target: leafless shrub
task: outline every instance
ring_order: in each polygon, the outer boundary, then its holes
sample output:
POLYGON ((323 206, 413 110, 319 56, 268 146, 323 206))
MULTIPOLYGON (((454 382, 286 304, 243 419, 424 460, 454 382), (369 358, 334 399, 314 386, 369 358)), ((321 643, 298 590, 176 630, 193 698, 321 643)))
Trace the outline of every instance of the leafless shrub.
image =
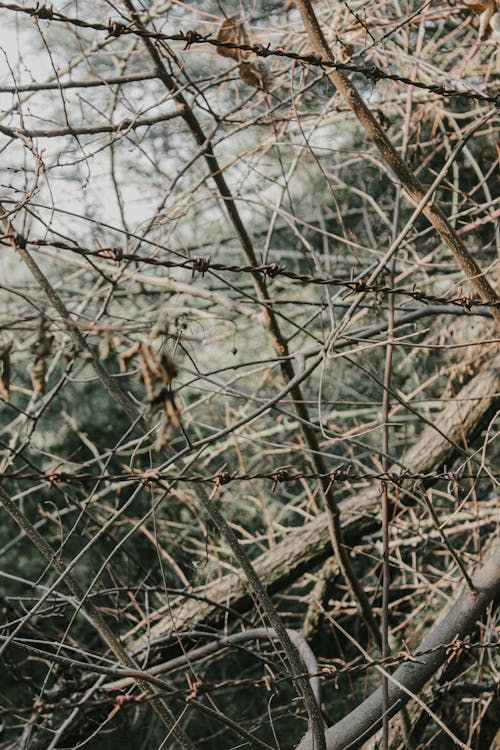
POLYGON ((356 748, 494 748, 499 699, 494 602, 500 585, 495 507, 499 468, 495 448, 499 385, 497 261, 500 244, 498 184, 498 15, 495 4, 442 5, 384 2, 316 5, 308 3, 136 3, 0 4, 4 66, 0 87, 2 266, 0 322, 2 631, 2 748, 108 747, 114 742, 146 747, 356 748))

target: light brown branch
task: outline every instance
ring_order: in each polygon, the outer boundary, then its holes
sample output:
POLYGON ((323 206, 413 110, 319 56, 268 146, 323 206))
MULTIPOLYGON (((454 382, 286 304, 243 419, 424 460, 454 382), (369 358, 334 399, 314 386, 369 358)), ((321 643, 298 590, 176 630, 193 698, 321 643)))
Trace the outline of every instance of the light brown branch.
MULTIPOLYGON (((378 149, 387 165, 396 176, 407 194, 417 205, 424 200, 426 192, 408 165, 401 158, 380 124, 368 108, 352 83, 341 70, 331 70, 327 75, 342 96, 378 149)), ((437 205, 427 202, 423 209, 423 213, 437 231, 454 256, 460 267, 483 300, 494 304, 490 309, 497 322, 500 322, 500 301, 496 292, 473 257, 437 205)), ((295 0, 310 41, 316 53, 328 60, 334 60, 333 54, 325 38, 309 0, 295 0)))

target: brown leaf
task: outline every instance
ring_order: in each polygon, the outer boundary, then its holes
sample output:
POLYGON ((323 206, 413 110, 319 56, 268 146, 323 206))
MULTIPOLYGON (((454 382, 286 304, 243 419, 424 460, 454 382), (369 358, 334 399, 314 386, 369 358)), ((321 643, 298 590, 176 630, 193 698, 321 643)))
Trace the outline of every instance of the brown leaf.
MULTIPOLYGON (((217 41, 228 43, 250 45, 250 37, 247 28, 240 15, 237 14, 226 19, 222 24, 216 37, 217 41)), ((239 62, 239 61, 248 57, 251 52, 223 47, 216 47, 217 54, 225 57, 229 57, 239 62)))
POLYGON ((489 3, 485 0, 480 0, 477 2, 467 4, 467 9, 473 12, 477 15, 481 15, 488 6, 489 3))
POLYGON ((495 3, 490 3, 483 13, 480 15, 478 37, 481 42, 488 39, 492 32, 492 28, 490 26, 490 21, 494 15, 495 7, 495 3))
POLYGON ((10 352, 14 341, 11 340, 4 343, 0 344, 0 362, 1 366, 0 381, 0 393, 2 394, 6 401, 9 401, 10 395, 10 378, 11 374, 10 359, 10 352))
POLYGON ((167 388, 171 388, 172 381, 177 373, 177 367, 174 360, 169 354, 164 353, 160 355, 157 361, 157 374, 167 388))
POLYGON ((255 62, 248 62, 240 63, 239 68, 239 72, 241 79, 248 85, 268 92, 270 85, 270 77, 266 68, 262 61, 257 61, 255 62))
POLYGON ((496 12, 492 17, 490 21, 490 27, 496 35, 500 33, 500 12, 496 12))
POLYGON ((111 350, 111 338, 109 335, 105 335, 104 337, 100 339, 98 347, 99 357, 100 360, 103 361, 107 360, 110 354, 111 350))
POLYGON ((45 393, 46 375, 46 361, 44 357, 38 357, 30 369, 30 374, 34 391, 37 393, 45 393))
POLYGON ((141 346, 140 342, 137 342, 128 349, 120 355, 119 359, 120 367, 120 371, 123 373, 127 372, 129 363, 135 356, 139 353, 141 346))
POLYGON ((479 1, 468 5, 468 9, 479 15, 479 20, 478 39, 481 41, 487 40, 492 32, 490 22, 496 11, 496 4, 495 0, 479 0, 479 1))
POLYGON ((182 429, 181 418, 181 412, 175 394, 171 390, 164 393, 164 410, 161 415, 160 422, 158 426, 157 436, 155 444, 155 450, 160 451, 169 445, 179 428, 182 429))

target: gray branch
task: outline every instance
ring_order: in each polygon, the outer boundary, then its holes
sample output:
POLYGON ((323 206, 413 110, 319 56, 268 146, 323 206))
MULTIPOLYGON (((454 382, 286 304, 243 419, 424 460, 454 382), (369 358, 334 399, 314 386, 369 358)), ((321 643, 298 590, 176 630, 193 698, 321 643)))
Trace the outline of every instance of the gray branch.
MULTIPOLYGON (((500 593, 500 545, 496 545, 486 561, 473 578, 474 592, 464 587, 442 619, 422 642, 414 655, 436 649, 416 661, 404 663, 389 678, 388 710, 390 717, 396 713, 418 692, 443 664, 447 657, 448 646, 456 638, 461 639, 473 630, 477 621, 484 613, 487 607, 500 593)), ((354 750, 359 747, 379 730, 382 719, 382 689, 379 688, 354 710, 337 723, 326 730, 327 750, 354 750)), ((297 746, 297 750, 313 750, 312 737, 308 732, 297 746)))

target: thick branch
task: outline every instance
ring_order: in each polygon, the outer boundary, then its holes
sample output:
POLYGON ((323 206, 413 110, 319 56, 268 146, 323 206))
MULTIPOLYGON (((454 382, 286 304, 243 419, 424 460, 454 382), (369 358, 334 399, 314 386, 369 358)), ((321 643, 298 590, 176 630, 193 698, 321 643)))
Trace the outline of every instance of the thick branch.
MULTIPOLYGON (((274 628, 261 627, 238 632, 220 637, 212 637, 208 643, 161 664, 156 664, 149 669, 148 674, 153 675, 162 675, 183 667, 187 664, 191 665, 198 659, 202 658, 226 648, 252 640, 263 639, 278 640, 274 628)), ((320 681, 318 675, 319 667, 314 653, 303 636, 297 630, 287 629, 287 633, 299 652, 309 676, 311 687, 319 706, 321 704, 320 681)), ((134 680, 128 676, 103 685, 103 689, 107 691, 116 691, 121 690, 133 684, 134 680)), ((198 634, 194 631, 186 635, 198 634)))
MULTIPOLYGON (((330 540, 326 520, 326 513, 321 513, 316 519, 297 531, 292 533, 272 550, 260 556, 254 563, 255 572, 269 592, 278 590, 326 558, 331 552, 330 540)), ((147 640, 153 640, 167 636, 176 630, 192 629, 206 620, 216 620, 227 605, 240 612, 252 607, 252 597, 245 580, 235 574, 230 574, 195 591, 199 598, 170 600, 162 619, 154 625, 148 633, 147 640)), ((500 386, 500 353, 487 362, 471 381, 461 389, 452 402, 445 405, 440 415, 435 418, 444 434, 457 444, 469 443, 477 433, 487 416, 498 407, 500 386)), ((428 425, 404 458, 404 464, 413 473, 427 473, 451 464, 455 457, 453 445, 428 425)), ((340 503, 344 536, 347 540, 360 537, 364 534, 378 528, 380 504, 377 488, 371 487, 340 503)), ((143 629, 146 623, 140 623, 129 634, 129 638, 143 629)), ((133 643, 133 648, 140 648, 146 639, 142 636, 133 643)), ((162 615, 161 609, 156 615, 162 615)))
MULTIPOLYGON (((415 662, 411 661, 401 665, 389 679, 389 691, 388 700, 389 714, 393 715, 411 699, 412 695, 417 694, 442 665, 447 657, 447 646, 457 637, 461 639, 471 631, 488 606, 500 594, 500 546, 497 545, 483 565, 473 578, 474 592, 465 587, 458 595, 453 604, 439 624, 434 628, 421 644, 415 655, 435 649, 432 653, 427 653, 415 662)), ((339 722, 327 730, 327 750, 355 750, 379 729, 381 723, 382 705, 382 691, 380 687, 366 700, 339 722)), ((308 733, 299 744, 296 750, 314 750, 312 739, 308 733)))
MULTIPOLYGON (((396 176, 409 197, 418 205, 424 200, 426 192, 408 165, 399 155, 380 124, 368 108, 355 87, 341 70, 333 70, 328 73, 328 77, 344 99, 378 149, 387 165, 396 176)), ((454 256, 459 265, 483 300, 493 304, 491 311, 496 320, 500 323, 500 301, 496 292, 449 222, 440 208, 432 202, 426 202, 422 210, 424 214, 437 231, 454 256)), ((334 56, 325 38, 309 0, 295 0, 307 33, 315 52, 328 60, 333 60, 334 56)))

